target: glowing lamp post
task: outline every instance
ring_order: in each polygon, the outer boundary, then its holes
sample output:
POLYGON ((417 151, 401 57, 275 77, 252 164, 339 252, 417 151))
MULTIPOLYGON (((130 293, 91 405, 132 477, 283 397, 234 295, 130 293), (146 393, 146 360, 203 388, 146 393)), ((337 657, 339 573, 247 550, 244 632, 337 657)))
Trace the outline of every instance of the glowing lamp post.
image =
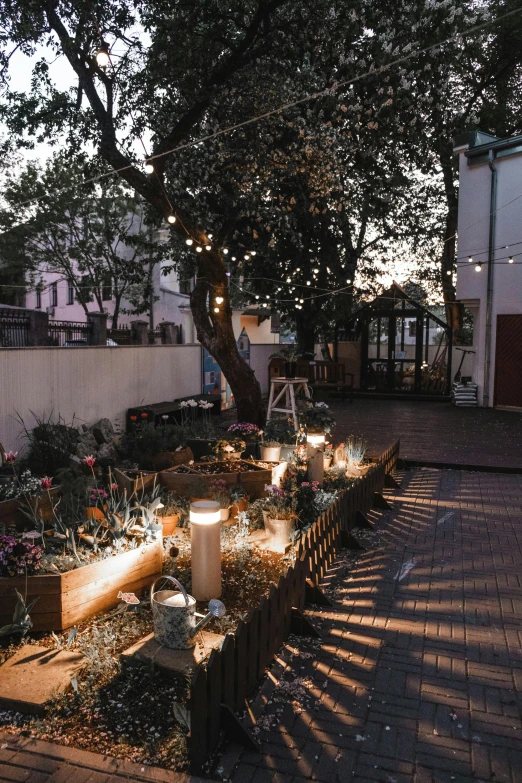
POLYGON ((317 433, 307 432, 306 439, 307 447, 308 469, 308 480, 318 482, 321 487, 324 480, 324 459, 325 437, 325 433, 317 433))
POLYGON ((198 501, 190 504, 192 580, 192 594, 198 600, 207 600, 219 598, 221 594, 221 545, 220 541, 221 527, 220 522, 221 516, 219 503, 215 501, 198 501))

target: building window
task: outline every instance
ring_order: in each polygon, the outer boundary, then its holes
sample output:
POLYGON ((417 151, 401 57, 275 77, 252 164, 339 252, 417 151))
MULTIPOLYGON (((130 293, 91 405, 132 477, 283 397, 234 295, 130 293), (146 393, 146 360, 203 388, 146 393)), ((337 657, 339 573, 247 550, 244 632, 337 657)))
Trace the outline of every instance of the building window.
POLYGON ((106 278, 102 286, 102 300, 107 301, 112 299, 112 282, 110 278, 106 278))
POLYGON ((51 306, 55 308, 58 304, 58 291, 57 282, 53 282, 51 286, 51 306))
POLYGON ((70 282, 68 285, 67 296, 67 304, 69 305, 73 305, 75 301, 75 291, 73 286, 70 282))
POLYGON ((41 288, 37 286, 36 293, 36 309, 41 309, 42 305, 41 294, 41 288))

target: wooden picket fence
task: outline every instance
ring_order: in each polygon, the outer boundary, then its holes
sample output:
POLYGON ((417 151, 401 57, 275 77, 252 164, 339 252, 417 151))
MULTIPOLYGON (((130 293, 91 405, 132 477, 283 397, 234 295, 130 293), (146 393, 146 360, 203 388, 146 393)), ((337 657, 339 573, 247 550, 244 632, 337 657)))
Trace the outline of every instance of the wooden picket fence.
POLYGON ((189 740, 189 752, 192 774, 198 774, 206 760, 219 744, 223 726, 229 722, 231 714, 243 714, 246 698, 253 693, 279 648, 284 644, 291 632, 293 609, 304 610, 307 590, 319 584, 342 545, 343 533, 348 533, 355 526, 358 513, 365 514, 374 506, 375 493, 382 493, 386 474, 394 472, 399 455, 399 440, 381 455, 365 475, 339 496, 302 537, 298 545, 296 561, 270 590, 268 596, 262 597, 257 608, 251 610, 245 620, 240 621, 234 634, 227 634, 220 650, 212 650, 207 667, 199 666, 192 680, 190 701, 191 729, 189 740))

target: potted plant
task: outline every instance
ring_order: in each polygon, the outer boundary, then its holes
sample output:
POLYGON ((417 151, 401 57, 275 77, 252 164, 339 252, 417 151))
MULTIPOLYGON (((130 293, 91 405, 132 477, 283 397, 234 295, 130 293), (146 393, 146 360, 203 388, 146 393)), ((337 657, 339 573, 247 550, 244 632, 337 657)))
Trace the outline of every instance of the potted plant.
POLYGON ((264 440, 260 446, 261 454, 261 460, 268 462, 278 462, 280 459, 281 447, 281 443, 275 440, 264 440))
POLYGON ((291 419, 271 419, 266 422, 263 432, 263 436, 265 441, 274 441, 281 444, 279 460, 287 461, 293 457, 296 448, 298 435, 295 431, 293 420, 291 419))
POLYGON ((274 485, 266 485, 267 497, 263 505, 265 529, 269 536, 269 550, 284 553, 291 542, 291 536, 294 529, 297 517, 296 510, 296 500, 294 494, 274 485))
POLYGON ((182 501, 176 493, 167 491, 162 494, 161 498, 163 506, 156 509, 156 515, 162 526, 162 533, 163 537, 172 536, 184 511, 182 501))
POLYGON ((212 482, 209 487, 211 499, 218 502, 220 505, 220 509, 221 521, 227 521, 230 515, 231 499, 231 495, 227 483, 223 480, 218 479, 212 482))
POLYGON ((299 358, 301 358, 302 354, 297 345, 293 344, 287 344, 280 351, 271 355, 270 359, 276 358, 280 359, 284 359, 284 377, 288 379, 292 379, 296 377, 297 371, 297 363, 299 358))
POLYGON ((247 422, 239 422, 230 426, 227 431, 233 435, 233 436, 241 438, 245 443, 245 458, 257 459, 259 456, 259 440, 261 432, 257 425, 247 422))
POLYGON ((363 463, 367 447, 366 441, 360 437, 350 436, 347 440, 345 445, 346 463, 346 476, 351 477, 359 477, 366 474, 370 466, 369 464, 365 465, 363 463))
POLYGON ((334 450, 331 444, 326 444, 324 452, 324 470, 328 470, 331 466, 334 454, 334 450))
POLYGON ((314 433, 321 433, 330 434, 337 421, 326 403, 322 402, 316 403, 309 403, 307 406, 299 415, 301 425, 307 432, 314 433))
POLYGON ((213 449, 214 453, 222 460, 239 460, 246 447, 246 444, 244 440, 237 439, 227 440, 223 439, 216 442, 213 449))
POLYGON ((248 505, 249 497, 241 485, 235 485, 230 488, 231 507, 230 512, 233 517, 237 517, 240 512, 246 511, 248 505))

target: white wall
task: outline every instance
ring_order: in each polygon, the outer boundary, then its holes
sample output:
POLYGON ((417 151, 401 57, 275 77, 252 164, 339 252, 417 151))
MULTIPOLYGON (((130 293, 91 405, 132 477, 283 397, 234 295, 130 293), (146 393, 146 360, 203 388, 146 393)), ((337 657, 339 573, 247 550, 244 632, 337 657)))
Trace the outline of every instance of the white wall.
POLYGON ((251 344, 250 349, 250 365, 254 372, 260 384, 261 388, 263 394, 268 394, 269 390, 268 373, 269 358, 272 354, 277 352, 278 348, 272 344, 251 344))
POLYGON ((0 441, 7 450, 21 448, 21 428, 16 419, 17 412, 21 415, 29 429, 34 425, 33 413, 39 416, 53 412, 56 417, 60 415, 69 424, 75 416, 77 423, 92 424, 104 416, 123 425, 126 409, 137 405, 155 403, 200 393, 202 388, 201 369, 201 347, 197 345, 158 345, 106 347, 0 349, 0 441))
MULTIPOLYGON (((483 398, 486 323, 487 269, 489 230, 491 172, 487 163, 469 166, 463 149, 459 156, 459 186, 457 298, 470 307, 474 316, 474 343, 473 348, 477 351, 472 374, 479 387, 479 403, 483 398), (484 264, 480 272, 475 272, 475 264, 468 264, 467 259, 470 254, 475 261, 481 260, 484 264)), ((497 171, 497 206, 494 246, 494 259, 504 261, 493 265, 492 333, 489 396, 489 404, 494 405, 494 388, 497 315, 502 314, 522 314, 522 255, 522 225, 522 154, 511 154, 494 160, 497 171), (514 256, 515 264, 505 263, 511 251, 514 256)))

